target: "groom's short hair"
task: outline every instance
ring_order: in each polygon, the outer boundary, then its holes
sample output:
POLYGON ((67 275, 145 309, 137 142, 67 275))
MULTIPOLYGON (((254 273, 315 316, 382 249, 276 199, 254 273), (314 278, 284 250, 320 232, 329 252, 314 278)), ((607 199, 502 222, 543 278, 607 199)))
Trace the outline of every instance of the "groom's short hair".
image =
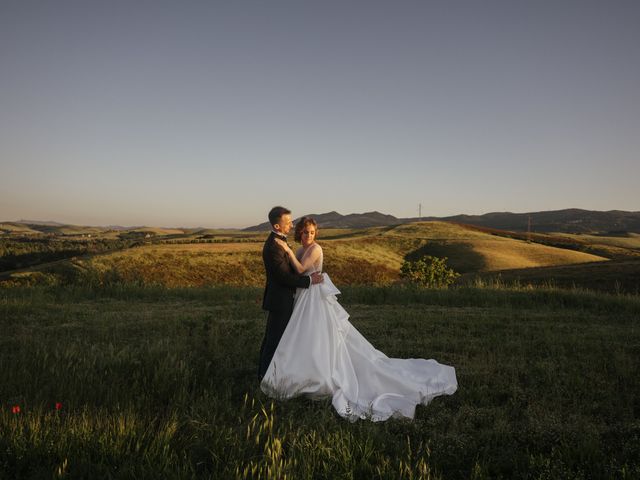
POLYGON ((287 214, 291 214, 291 211, 284 207, 280 206, 276 206, 271 209, 268 215, 269 221, 272 226, 276 225, 280 220, 282 216, 287 214))

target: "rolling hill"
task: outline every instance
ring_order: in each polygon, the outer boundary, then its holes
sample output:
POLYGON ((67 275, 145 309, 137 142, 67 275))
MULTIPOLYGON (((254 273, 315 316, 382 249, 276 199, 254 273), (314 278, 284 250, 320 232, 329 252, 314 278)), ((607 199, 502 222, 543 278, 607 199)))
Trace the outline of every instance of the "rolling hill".
POLYGON ((529 222, 531 219, 531 231, 538 232, 584 233, 601 232, 633 232, 640 233, 640 212, 630 212, 614 210, 610 211, 596 211, 577 209, 566 209, 564 210, 523 213, 497 212, 477 216, 461 215, 443 218, 445 220, 511 231, 527 231, 529 222))
MULTIPOLYGON (((338 284, 369 284, 386 285, 399 280, 399 270, 403 260, 416 258, 426 254, 449 258, 448 264, 460 273, 494 272, 501 270, 562 265, 591 262, 602 262, 608 259, 601 256, 499 236, 452 223, 432 221, 384 227, 344 230, 321 230, 319 241, 325 252, 324 268, 338 284)), ((217 243, 150 243, 123 250, 74 259, 14 274, 28 277, 34 271, 54 282, 106 282, 119 281, 170 286, 233 285, 263 286, 264 281, 261 251, 263 235, 253 235, 252 241, 232 241, 217 243)))

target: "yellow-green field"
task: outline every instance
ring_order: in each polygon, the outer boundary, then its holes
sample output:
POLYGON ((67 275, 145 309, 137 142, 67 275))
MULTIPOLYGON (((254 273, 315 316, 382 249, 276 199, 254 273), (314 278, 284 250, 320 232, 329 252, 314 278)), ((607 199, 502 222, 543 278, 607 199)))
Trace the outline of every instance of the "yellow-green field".
MULTIPOLYGON (((485 233, 459 225, 441 222, 424 222, 397 226, 352 230, 321 230, 318 241, 323 247, 325 255, 324 269, 339 284, 363 284, 386 285, 398 281, 401 263, 407 258, 415 258, 425 254, 448 258, 450 267, 462 273, 472 273, 606 261, 606 257, 485 233)), ((262 242, 268 233, 227 232, 220 234, 210 234, 210 243, 190 243, 199 241, 192 236, 177 238, 172 236, 123 250, 74 259, 35 269, 39 274, 67 277, 89 277, 100 282, 114 280, 171 287, 216 285, 259 286, 265 283, 261 256, 262 242)), ((28 277, 32 271, 20 273, 28 277)))
MULTIPOLYGON (((550 234, 533 234, 528 242, 526 234, 485 229, 446 222, 432 221, 361 229, 320 229, 318 239, 325 252, 324 269, 338 285, 389 285, 398 281, 402 262, 426 255, 448 258, 447 264, 457 272, 462 274, 461 283, 500 276, 504 279, 536 283, 548 283, 558 277, 558 285, 585 286, 612 291, 623 285, 624 291, 635 292, 640 286, 635 284, 640 264, 640 234, 617 236, 550 234)), ((189 287, 219 285, 242 286, 263 286, 265 281, 261 256, 262 244, 268 232, 249 232, 234 230, 141 228, 122 235, 134 235, 128 240, 130 247, 111 248, 105 253, 82 254, 67 258, 0 272, 0 285, 20 285, 88 283, 104 284, 121 282, 170 287, 189 287)), ((111 230, 91 238, 96 241, 111 241, 118 232, 111 230)), ((291 240, 293 249, 298 246, 291 240)))
POLYGON ((564 233, 560 234, 555 234, 555 235, 594 246, 611 246, 620 248, 640 250, 640 234, 636 233, 628 233, 618 236, 588 235, 590 234, 571 234, 564 233))
POLYGON ((41 234, 37 231, 32 229, 25 225, 20 224, 8 223, 0 223, 0 233, 9 234, 20 234, 24 235, 41 234))

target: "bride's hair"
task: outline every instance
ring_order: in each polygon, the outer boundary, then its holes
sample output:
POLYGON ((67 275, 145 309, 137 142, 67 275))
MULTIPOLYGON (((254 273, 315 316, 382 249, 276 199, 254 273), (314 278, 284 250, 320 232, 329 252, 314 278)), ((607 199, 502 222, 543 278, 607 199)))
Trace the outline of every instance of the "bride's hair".
POLYGON ((302 217, 297 223, 295 227, 295 231, 294 236, 295 241, 300 242, 302 233, 306 226, 313 225, 316 230, 317 235, 317 224, 315 220, 311 217, 302 217))

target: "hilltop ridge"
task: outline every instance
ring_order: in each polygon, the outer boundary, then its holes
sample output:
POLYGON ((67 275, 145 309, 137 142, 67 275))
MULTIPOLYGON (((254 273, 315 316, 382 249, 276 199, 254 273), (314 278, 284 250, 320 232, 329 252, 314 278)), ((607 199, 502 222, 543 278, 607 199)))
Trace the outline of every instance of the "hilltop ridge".
MULTIPOLYGON (((602 232, 629 232, 640 233, 640 212, 633 212, 617 210, 605 211, 596 211, 572 208, 560 210, 523 213, 501 212, 492 212, 481 215, 468 215, 464 214, 444 217, 430 216, 426 217, 400 218, 375 211, 358 214, 343 215, 334 211, 323 214, 310 215, 324 228, 364 228, 395 225, 423 221, 445 221, 511 231, 527 231, 531 219, 531 231, 538 232, 577 233, 602 232)), ((270 226, 267 221, 258 225, 245 228, 244 231, 262 231, 269 230, 270 226)))
MULTIPOLYGON (((463 214, 445 217, 427 216, 423 217, 401 218, 375 211, 360 213, 352 213, 344 215, 336 211, 317 214, 307 214, 303 216, 312 216, 322 228, 336 228, 341 229, 383 227, 423 221, 445 221, 493 229, 518 232, 528 231, 542 233, 565 233, 569 234, 602 233, 613 234, 640 233, 640 211, 624 211, 620 210, 598 211, 571 208, 560 210, 523 213, 501 212, 492 212, 481 215, 471 215, 463 214)), ((270 230, 270 224, 266 222, 240 229, 194 228, 133 226, 127 227, 116 225, 102 226, 79 226, 50 221, 19 220, 0 222, 0 234, 58 234, 91 233, 102 231, 124 232, 129 231, 174 231, 191 232, 215 230, 240 230, 246 232, 258 232, 270 230)))
MULTIPOLYGON (((318 224, 325 228, 365 228, 381 226, 387 226, 397 224, 404 223, 395 216, 385 214, 375 211, 358 214, 354 213, 346 215, 343 215, 335 211, 322 214, 308 214, 302 216, 310 216, 314 218, 318 224)), ((245 228, 243 231, 266 231, 272 229, 268 221, 257 225, 245 228)), ((295 218, 296 223, 302 217, 295 218)))

